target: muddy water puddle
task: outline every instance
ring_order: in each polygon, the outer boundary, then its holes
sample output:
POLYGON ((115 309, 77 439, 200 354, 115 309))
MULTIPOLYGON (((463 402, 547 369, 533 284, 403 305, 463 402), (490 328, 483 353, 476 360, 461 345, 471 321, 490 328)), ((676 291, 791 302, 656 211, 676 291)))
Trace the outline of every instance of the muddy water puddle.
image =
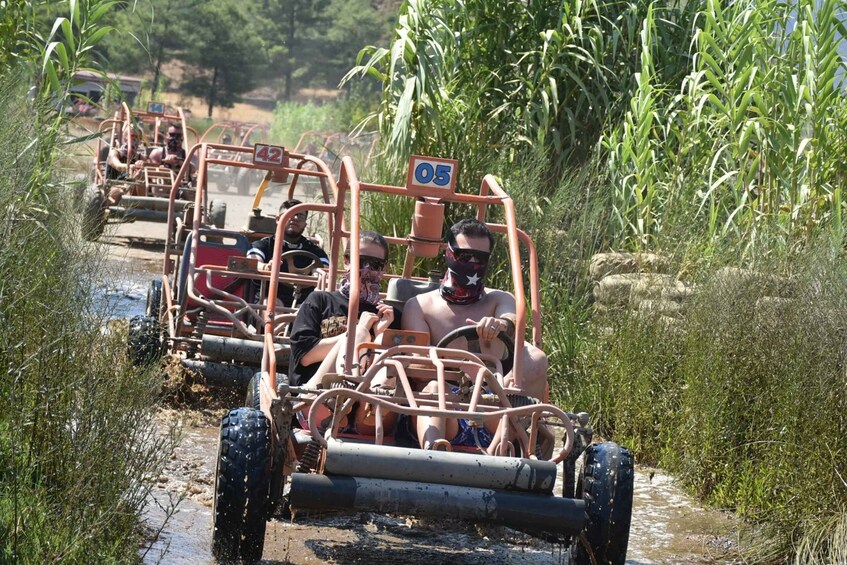
MULTIPOLYGON (((330 515, 319 518, 298 518, 295 522, 276 520, 268 522, 263 563, 356 563, 375 562, 443 564, 567 563, 567 550, 503 527, 476 526, 444 520, 425 520, 361 513, 353 515, 330 515)), ((163 432, 174 419, 181 419, 181 441, 163 474, 157 478, 145 517, 151 542, 141 551, 144 563, 200 564, 215 563, 210 550, 218 423, 224 412, 192 411, 163 412, 163 432)), ((680 563, 684 564, 731 563, 728 551, 733 549, 735 521, 721 513, 700 508, 675 486, 672 478, 656 470, 639 468, 636 472, 632 523, 627 563, 635 565, 680 563)), ((125 256, 109 259, 120 268, 112 272, 112 280, 102 281, 97 292, 113 318, 127 318, 144 313, 148 285, 159 266, 154 253, 117 248, 117 255, 126 250, 125 256)))

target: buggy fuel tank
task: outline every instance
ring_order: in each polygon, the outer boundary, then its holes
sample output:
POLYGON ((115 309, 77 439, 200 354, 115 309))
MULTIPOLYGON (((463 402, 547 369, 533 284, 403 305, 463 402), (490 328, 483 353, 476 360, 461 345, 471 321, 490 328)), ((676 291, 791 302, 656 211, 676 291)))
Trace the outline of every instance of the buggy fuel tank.
POLYGON ((325 471, 330 474, 427 483, 432 483, 489 489, 515 490, 551 494, 556 481, 557 465, 551 462, 508 457, 497 457, 480 454, 446 452, 330 440, 326 450, 325 471))
POLYGON ((365 511, 424 517, 446 517, 459 520, 500 524, 533 534, 576 535, 583 529, 585 517, 585 504, 583 500, 547 495, 418 482, 300 473, 293 473, 289 500, 296 519, 296 512, 304 510, 334 510, 365 511))

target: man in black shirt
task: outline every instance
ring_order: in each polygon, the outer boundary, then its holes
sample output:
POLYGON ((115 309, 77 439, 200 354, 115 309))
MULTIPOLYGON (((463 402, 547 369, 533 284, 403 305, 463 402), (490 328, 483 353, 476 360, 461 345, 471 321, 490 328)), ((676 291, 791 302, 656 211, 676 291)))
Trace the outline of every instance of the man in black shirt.
MULTIPOLYGON (((285 227, 282 254, 291 251, 301 251, 315 256, 320 261, 318 266, 329 267, 329 260, 324 250, 302 234, 306 227, 307 217, 306 212, 301 212, 294 215, 285 227)), ((275 243, 275 236, 270 236, 254 242, 253 246, 247 253, 247 258, 258 258, 260 270, 269 270, 275 243)), ((278 288, 278 298, 284 306, 289 307, 295 302, 295 287, 281 282, 278 288)), ((306 254, 300 254, 293 257, 292 262, 295 268, 300 269, 306 268, 313 264, 314 260, 306 254)), ((302 202, 293 199, 283 202, 279 210, 280 216, 286 210, 302 202)), ((296 297, 299 304, 312 292, 313 287, 303 287, 296 297)), ((281 266, 281 272, 288 272, 288 262, 283 262, 281 266)))

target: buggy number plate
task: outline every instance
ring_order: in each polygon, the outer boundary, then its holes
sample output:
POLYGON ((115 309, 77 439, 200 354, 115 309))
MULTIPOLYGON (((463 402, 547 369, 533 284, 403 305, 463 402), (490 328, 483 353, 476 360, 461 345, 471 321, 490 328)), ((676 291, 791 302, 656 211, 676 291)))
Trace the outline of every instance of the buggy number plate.
POLYGON ((260 144, 254 145, 253 160, 254 163, 260 164, 283 165, 284 161, 284 147, 279 146, 260 144))
POLYGON ((160 102, 148 102, 148 112, 152 114, 164 114, 165 108, 164 103, 160 102))
POLYGON ((406 185, 409 189, 441 189, 445 191, 454 192, 459 161, 455 160, 413 155, 410 159, 406 185))

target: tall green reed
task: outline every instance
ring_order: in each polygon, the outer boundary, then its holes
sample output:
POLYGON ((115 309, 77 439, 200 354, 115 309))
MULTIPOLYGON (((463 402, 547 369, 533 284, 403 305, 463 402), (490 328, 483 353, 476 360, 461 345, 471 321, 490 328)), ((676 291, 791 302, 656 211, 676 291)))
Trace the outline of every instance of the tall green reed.
POLYGON ((47 151, 51 134, 34 115, 45 110, 26 98, 26 82, 6 72, 0 94, 0 160, 8 167, 0 182, 0 207, 2 215, 0 254, 0 400, 4 407, 0 420, 0 562, 123 562, 135 559, 140 541, 138 526, 151 484, 171 455, 170 437, 159 434, 154 410, 158 403, 158 377, 131 367, 126 357, 125 336, 104 329, 108 313, 95 301, 93 284, 103 255, 81 242, 76 217, 65 212, 71 208, 62 180, 51 173, 41 151, 47 151))

